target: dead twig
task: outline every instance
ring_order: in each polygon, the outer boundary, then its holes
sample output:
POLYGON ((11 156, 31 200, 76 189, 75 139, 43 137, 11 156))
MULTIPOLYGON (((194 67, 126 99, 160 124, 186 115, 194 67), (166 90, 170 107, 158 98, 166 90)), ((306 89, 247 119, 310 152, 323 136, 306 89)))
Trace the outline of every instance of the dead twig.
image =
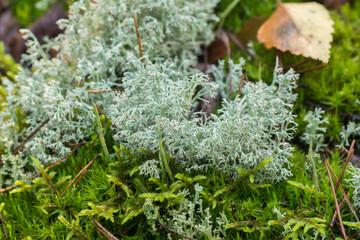
MULTIPOLYGON (((79 143, 71 152, 62 158, 60 159, 56 162, 46 168, 45 171, 46 171, 54 167, 62 162, 72 155, 76 150, 86 143, 84 140, 83 142, 79 143)), ((0 190, 0 193, 4 193, 5 192, 13 189, 21 185, 14 185, 0 190)), ((29 181, 34 179, 40 175, 42 174, 39 172, 33 176, 23 181, 25 183, 29 181)))
POLYGON ((63 192, 62 191, 61 197, 64 196, 64 195, 68 189, 72 186, 75 181, 76 181, 76 186, 83 177, 88 170, 93 164, 101 155, 101 153, 99 153, 96 157, 87 164, 75 177, 67 186, 63 192))
POLYGON ((315 213, 319 215, 324 217, 325 215, 316 209, 317 208, 313 205, 312 209, 313 209, 315 213))
POLYGON ((109 89, 111 90, 105 89, 101 89, 103 90, 87 90, 88 93, 102 93, 114 91, 123 91, 120 89, 109 89))
MULTIPOLYGON (((329 224, 330 227, 334 227, 334 225, 336 220, 337 214, 337 212, 336 209, 331 220, 329 224)), ((342 208, 345 202, 343 199, 339 206, 340 210, 342 208)))
MULTIPOLYGON (((351 203, 350 202, 350 201, 347 196, 347 195, 344 190, 341 184, 339 184, 341 191, 343 195, 344 199, 343 202, 344 200, 347 204, 350 210, 353 214, 356 220, 359 221, 360 221, 351 203)), ((336 181, 339 181, 336 175, 331 167, 327 161, 327 163, 329 168, 336 181)), ((334 215, 336 216, 336 211, 334 215)), ((336 187, 335 190, 336 192, 336 187)), ((341 210, 341 207, 340 208, 341 210)))
POLYGON ((92 220, 91 220, 93 225, 94 225, 96 229, 100 232, 106 237, 110 240, 120 240, 113 235, 105 228, 92 216, 91 215, 92 220))
POLYGON ((172 233, 184 238, 192 240, 197 240, 197 239, 183 234, 176 231, 166 226, 162 225, 160 225, 160 229, 165 229, 172 233))
MULTIPOLYGON (((139 47, 140 57, 140 58, 144 57, 143 56, 141 41, 140 36, 137 23, 135 15, 133 15, 134 22, 136 30, 137 38, 139 47)), ((141 60, 143 63, 144 59, 141 59, 141 60)))
POLYGON ((300 62, 284 67, 284 71, 286 71, 290 69, 290 68, 294 68, 293 69, 300 66, 312 61, 314 60, 312 59, 307 59, 305 60, 300 62))
POLYGON ((328 177, 330 182, 333 195, 337 212, 339 221, 340 227, 341 232, 345 240, 347 240, 347 237, 342 220, 342 219, 339 206, 336 195, 336 193, 333 182, 331 176, 328 166, 327 160, 325 156, 323 155, 324 160, 327 172, 328 173, 328 177))
POLYGON ((323 68, 327 66, 329 64, 322 64, 324 65, 319 65, 305 69, 295 71, 295 73, 298 73, 299 74, 315 70, 323 68))
POLYGON ((228 35, 230 39, 234 42, 236 46, 240 48, 240 49, 248 55, 250 56, 250 57, 253 61, 256 60, 256 56, 251 53, 247 48, 235 35, 230 32, 225 33, 228 35))
POLYGON ((51 165, 44 170, 46 171, 56 166, 67 159, 70 156, 78 149, 82 146, 86 144, 88 142, 84 141, 76 145, 76 147, 68 154, 64 157, 59 160, 51 165))
POLYGON ((234 44, 247 54, 253 61, 258 60, 260 64, 266 68, 271 72, 274 70, 271 68, 266 64, 260 60, 248 50, 246 46, 233 34, 229 32, 227 32, 227 34, 229 37, 234 43, 234 44))
POLYGON ((349 240, 355 238, 360 235, 360 232, 358 232, 352 235, 348 238, 349 240))
POLYGON ((355 140, 353 140, 349 150, 349 152, 345 163, 339 178, 337 181, 335 188, 335 192, 339 186, 341 182, 345 171, 352 156, 354 152, 354 150, 355 140))
MULTIPOLYGON (((304 105, 309 106, 315 108, 321 108, 321 109, 331 113, 334 115, 335 115, 334 112, 330 111, 330 107, 329 107, 325 105, 309 101, 303 101, 304 105)), ((358 121, 360 121, 360 116, 355 115, 342 112, 340 112, 339 115, 343 117, 344 117, 358 121)))
POLYGON ((38 131, 46 124, 50 121, 50 118, 47 119, 43 122, 25 139, 16 147, 12 150, 12 154, 15 154, 22 150, 24 146, 38 131))
POLYGON ((95 105, 99 113, 105 117, 106 121, 108 121, 108 118, 107 117, 100 107, 94 102, 93 102, 95 105))
POLYGON ((244 67, 242 70, 242 74, 241 79, 239 85, 238 91, 238 95, 242 94, 241 93, 241 90, 243 82, 244 76, 245 76, 246 81, 249 82, 247 75, 246 70, 244 67))

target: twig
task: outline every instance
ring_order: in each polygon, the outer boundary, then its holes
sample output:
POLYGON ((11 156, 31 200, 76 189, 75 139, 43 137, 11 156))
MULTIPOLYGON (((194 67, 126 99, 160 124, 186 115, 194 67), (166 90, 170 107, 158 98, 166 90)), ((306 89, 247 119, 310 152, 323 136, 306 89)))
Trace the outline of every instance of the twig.
MULTIPOLYGON (((343 195, 344 199, 343 201, 346 201, 347 205, 348 205, 350 210, 353 214, 356 220, 359 221, 360 221, 353 207, 352 206, 352 205, 349 200, 346 193, 345 192, 341 184, 339 184, 341 191, 343 195)), ((329 168, 336 181, 338 181, 338 179, 336 175, 331 167, 327 161, 327 163, 329 168)), ((336 212, 334 214, 336 217, 336 212)), ((336 187, 335 190, 336 192, 336 187)))
POLYGON ((123 91, 120 89, 109 89, 111 90, 105 89, 101 89, 103 90, 87 90, 88 93, 102 93, 114 91, 123 91))
POLYGON ((326 216, 324 214, 317 210, 315 206, 313 205, 312 209, 313 209, 315 213, 321 216, 326 216))
POLYGON ((248 50, 246 46, 233 34, 231 32, 227 32, 227 34, 229 37, 234 43, 234 44, 247 54, 253 61, 258 60, 260 64, 266 68, 270 71, 273 71, 273 69, 271 68, 266 64, 260 60, 248 50))
POLYGON ((8 234, 6 228, 4 217, 2 214, 3 213, 0 213, 0 217, 2 224, 4 232, 5 238, 6 239, 8 239, 8 234))
POLYGON ((42 127, 50 121, 50 118, 47 119, 43 122, 42 122, 40 126, 39 126, 25 139, 16 147, 12 150, 12 153, 15 154, 23 149, 24 145, 39 131, 42 127))
MULTIPOLYGON (((135 15, 133 15, 134 22, 136 30, 137 38, 139 47, 140 57, 140 58, 144 57, 143 56, 141 41, 140 36, 137 23, 135 15)), ((141 59, 141 60, 143 63, 144 59, 141 59)))
MULTIPOLYGON (((65 160, 70 156, 79 148, 83 145, 87 143, 85 141, 80 143, 72 150, 72 151, 62 158, 45 169, 45 171, 46 171, 54 167, 59 164, 65 160)), ((5 192, 13 189, 21 185, 14 185, 0 190, 0 193, 4 193, 5 192)), ((33 176, 23 181, 25 183, 31 180, 32 180, 42 174, 39 172, 33 176)))
POLYGON ((294 72, 299 74, 307 72, 314 70, 320 69, 325 67, 329 64, 322 64, 324 65, 319 65, 305 69, 299 70, 294 72))
POLYGON ((253 61, 256 60, 256 56, 251 53, 248 49, 235 35, 230 32, 226 32, 226 33, 229 37, 235 44, 238 47, 249 56, 250 56, 250 57, 253 61))
POLYGON ((332 179, 330 173, 328 166, 326 157, 323 155, 324 160, 326 168, 328 175, 328 177, 330 182, 333 195, 337 212, 340 226, 341 232, 345 240, 347 240, 347 236, 345 232, 344 226, 343 224, 341 215, 339 205, 337 200, 336 193, 332 179))
MULTIPOLYGON (((336 209, 331 220, 329 224, 330 227, 333 227, 335 223, 337 215, 337 212, 336 209)), ((342 208, 345 202, 343 199, 339 206, 340 210, 342 208)))
POLYGON ((176 231, 166 226, 162 225, 160 225, 160 229, 165 229, 171 232, 172 233, 173 233, 181 237, 192 240, 197 240, 197 239, 183 234, 176 231))
POLYGON ((88 142, 84 141, 76 145, 76 147, 68 154, 64 157, 59 160, 51 165, 45 169, 46 171, 54 167, 59 164, 65 160, 70 156, 78 149, 82 146, 86 144, 88 142))
POLYGON ((354 238, 360 235, 360 232, 358 232, 352 235, 348 238, 349 240, 354 238))
POLYGON ((246 81, 249 82, 246 71, 245 66, 242 70, 242 74, 241 79, 239 85, 238 91, 238 95, 242 94, 241 93, 241 90, 243 82, 244 76, 245 76, 246 81))
POLYGON ((284 71, 286 71, 290 69, 291 68, 295 68, 299 66, 303 65, 309 62, 313 61, 313 59, 309 59, 311 58, 307 59, 303 61, 297 63, 284 67, 284 71))
MULTIPOLYGON (((304 101, 304 105, 305 105, 315 108, 320 108, 326 111, 329 111, 329 107, 325 105, 317 103, 316 103, 309 101, 304 101)), ((342 112, 339 112, 340 116, 345 117, 347 117, 357 121, 360 121, 360 116, 355 115, 342 112)))
POLYGON ((355 140, 353 140, 349 150, 349 152, 345 163, 340 176, 338 180, 337 181, 336 185, 335 190, 336 191, 340 184, 342 180, 344 173, 351 158, 354 152, 354 150, 355 140))
POLYGON ((96 157, 85 166, 75 177, 68 185, 62 193, 61 196, 62 197, 74 182, 79 178, 79 180, 75 183, 78 184, 78 183, 82 178, 87 171, 92 165, 101 155, 101 153, 99 153, 96 157))
POLYGON ((91 215, 93 225, 94 225, 97 230, 99 231, 106 237, 110 240, 120 240, 113 235, 105 228, 92 216, 91 215))

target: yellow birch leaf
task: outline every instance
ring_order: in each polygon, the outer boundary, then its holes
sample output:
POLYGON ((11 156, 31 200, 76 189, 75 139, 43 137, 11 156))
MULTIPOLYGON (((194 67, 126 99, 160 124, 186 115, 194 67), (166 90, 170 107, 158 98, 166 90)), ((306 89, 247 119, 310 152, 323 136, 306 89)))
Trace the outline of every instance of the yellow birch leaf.
POLYGON ((257 36, 258 41, 265 44, 268 49, 274 47, 282 51, 289 51, 293 54, 308 57, 319 60, 325 63, 329 62, 331 43, 333 39, 332 34, 334 31, 333 27, 334 23, 329 14, 328 10, 322 5, 315 2, 311 2, 307 3, 279 3, 279 6, 270 18, 262 25, 258 31, 257 36))

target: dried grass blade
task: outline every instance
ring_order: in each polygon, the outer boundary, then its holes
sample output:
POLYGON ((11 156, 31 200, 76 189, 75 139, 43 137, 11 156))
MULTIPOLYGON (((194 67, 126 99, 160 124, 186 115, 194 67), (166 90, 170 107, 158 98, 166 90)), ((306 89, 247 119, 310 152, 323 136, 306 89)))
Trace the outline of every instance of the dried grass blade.
POLYGON ((93 225, 95 226, 98 231, 99 231, 106 237, 110 240, 120 240, 113 235, 105 228, 92 216, 91 215, 93 225))
POLYGON ((331 176, 330 171, 328 167, 327 159, 323 155, 326 168, 328 175, 329 180, 330 182, 333 195, 337 212, 340 225, 340 229, 343 236, 345 240, 347 240, 347 237, 342 220, 342 219, 339 206, 336 195, 336 193, 333 182, 331 176))
POLYGON ((340 176, 338 180, 337 181, 335 189, 335 192, 339 186, 341 182, 345 171, 352 156, 354 152, 354 150, 355 140, 353 140, 349 150, 347 158, 343 168, 340 176))
MULTIPOLYGON (((341 184, 339 184, 340 188, 344 198, 343 203, 345 200, 350 210, 353 214, 356 220, 359 221, 360 221, 357 215, 355 210, 354 209, 347 196, 347 195, 344 190, 341 184)), ((338 181, 338 177, 337 179, 336 175, 331 167, 328 162, 324 164, 328 164, 328 166, 334 177, 336 181, 338 181)), ((336 213, 335 211, 335 215, 336 217, 336 213)), ((336 187, 335 190, 336 192, 336 187)), ((341 205, 340 208, 341 210, 341 205)))
MULTIPOLYGON (((62 158, 45 169, 46 171, 54 167, 62 162, 72 155, 76 150, 86 143, 84 140, 83 142, 79 143, 72 151, 62 158)), ((4 193, 5 192, 13 189, 19 186, 20 185, 14 185, 0 190, 0 193, 4 193)), ((29 181, 34 179, 40 175, 42 174, 39 172, 33 176, 23 181, 25 183, 29 181)))
POLYGON ((43 122, 25 139, 16 147, 12 150, 12 153, 15 154, 22 150, 24 146, 38 131, 45 125, 50 121, 50 118, 47 119, 43 122))
MULTIPOLYGON (((141 41, 139 32, 137 23, 135 15, 133 15, 134 22, 136 30, 137 37, 139 48, 140 58, 144 57, 143 56, 141 41)), ((145 60, 141 59, 142 62, 145 60)))
POLYGON ((160 225, 160 229, 165 229, 171 232, 172 233, 177 235, 183 238, 189 239, 192 240, 197 240, 197 239, 183 234, 176 231, 166 226, 162 225, 160 225))
POLYGON ((87 171, 90 166, 101 156, 101 153, 99 153, 96 157, 85 166, 75 177, 68 185, 62 193, 61 196, 62 197, 74 182, 81 176, 80 181, 83 176, 83 173, 87 171))

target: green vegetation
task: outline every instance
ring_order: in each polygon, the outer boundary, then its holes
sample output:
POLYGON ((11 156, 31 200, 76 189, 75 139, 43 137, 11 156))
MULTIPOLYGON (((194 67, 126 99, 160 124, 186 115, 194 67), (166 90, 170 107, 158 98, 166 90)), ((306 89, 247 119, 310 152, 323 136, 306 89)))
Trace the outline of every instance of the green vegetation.
MULTIPOLYGON (((355 213, 359 214, 360 200, 360 170, 350 166, 343 172, 353 151, 353 146, 348 149, 349 153, 333 146, 347 146, 360 127, 356 122, 347 128, 349 134, 339 134, 349 120, 342 113, 360 115, 359 31, 355 29, 360 20, 360 2, 355 2, 353 7, 344 6, 343 11, 348 23, 336 11, 330 12, 336 24, 330 63, 326 68, 303 73, 294 92, 296 75, 289 71, 282 75, 276 66, 275 73, 251 59, 233 44, 230 65, 226 66, 226 59, 211 69, 215 82, 209 83, 205 74, 197 73, 195 52, 211 39, 211 25, 204 22, 216 19, 211 13, 214 4, 199 4, 199 11, 191 0, 183 4, 166 6, 167 0, 135 6, 133 2, 106 0, 76 3, 70 20, 62 21, 68 32, 42 48, 28 31, 24 34, 30 38, 30 54, 26 57, 33 65, 31 69, 17 70, 18 65, 0 48, 0 69, 9 80, 3 82, 8 92, 0 85, 0 185, 5 188, 0 192, 0 239, 251 239, 343 239, 341 225, 345 227, 347 236, 358 236, 360 222, 355 213), (219 90, 224 98, 216 113, 207 118, 194 110, 203 101, 206 91, 213 96, 219 90), (136 10, 144 54, 140 53, 134 26, 132 8, 136 10), (342 224, 332 219, 337 209, 336 204, 342 202, 342 224), (52 47, 64 48, 56 58, 50 58, 46 52, 52 47), (238 88, 243 79, 243 65, 251 81, 238 88), (161 20, 164 15, 174 21, 173 25, 161 20), (327 112, 321 111, 316 104, 325 105, 327 112), (22 142, 35 131, 35 136, 24 143, 22 142), (194 91, 198 85, 203 85, 205 90, 194 91), (343 190, 352 205, 344 201, 343 190), (338 187, 336 182, 340 175, 343 180, 338 187), (99 19, 105 20, 103 25, 97 25, 99 19), (70 45, 75 40, 83 45, 70 45), (334 197, 333 188, 339 188, 334 197), (337 177, 329 178, 333 172, 337 177), (186 29, 183 35, 179 29, 186 29)), ((257 15, 270 16, 276 7, 275 0, 242 0, 223 20, 223 28, 237 33, 247 20, 257 15)), ((272 68, 276 61, 275 52, 254 41, 252 49, 260 60, 272 68)), ((29 16, 34 3, 19 0, 18 4, 29 4, 19 15, 24 26, 41 12, 29 16)), ((221 21, 222 14, 233 1, 225 0, 220 2, 215 10, 221 21)), ((285 52, 283 56, 285 66, 305 59, 285 52)), ((303 66, 304 69, 321 63, 314 61, 303 66)))
MULTIPOLYGON (((320 177, 320 192, 313 188, 314 184, 306 167, 304 154, 297 154, 291 160, 294 164, 294 176, 277 184, 257 184, 253 182, 252 173, 244 174, 242 178, 234 180, 215 169, 210 169, 205 177, 202 172, 180 173, 180 166, 171 165, 175 180, 171 181, 167 174, 161 173, 161 179, 151 178, 139 174, 139 166, 147 159, 153 158, 159 161, 163 161, 154 154, 137 157, 122 146, 116 155, 113 150, 110 158, 101 157, 91 166, 77 185, 68 186, 79 172, 100 152, 104 156, 100 139, 96 138, 82 147, 64 163, 47 171, 42 170, 42 177, 37 178, 31 183, 19 183, 21 187, 1 197, 1 201, 5 204, 2 211, 8 236, 12 239, 26 238, 31 239, 61 239, 72 236, 76 239, 107 239, 96 228, 92 221, 92 217, 96 218, 106 229, 120 239, 148 239, 152 238, 163 239, 170 233, 165 227, 178 230, 183 229, 183 233, 201 239, 213 239, 217 236, 221 239, 226 235, 228 240, 241 236, 242 239, 282 239, 286 236, 307 236, 335 234, 340 235, 336 229, 330 229, 327 225, 336 209, 325 167, 318 165, 317 170, 320 177), (189 214, 182 216, 181 208, 189 214)), ((332 170, 339 176, 342 169, 343 159, 337 151, 330 158, 332 170)), ((345 206, 342 214, 343 221, 356 222, 353 216, 345 206)), ((356 233, 356 229, 348 230, 349 235, 356 233)), ((177 234, 171 234, 172 238, 177 239, 177 234)), ((266 166, 267 160, 259 168, 266 166)), ((351 198, 351 189, 346 188, 350 193, 349 198, 351 198)), ((347 172, 344 178, 348 178, 347 172)))

